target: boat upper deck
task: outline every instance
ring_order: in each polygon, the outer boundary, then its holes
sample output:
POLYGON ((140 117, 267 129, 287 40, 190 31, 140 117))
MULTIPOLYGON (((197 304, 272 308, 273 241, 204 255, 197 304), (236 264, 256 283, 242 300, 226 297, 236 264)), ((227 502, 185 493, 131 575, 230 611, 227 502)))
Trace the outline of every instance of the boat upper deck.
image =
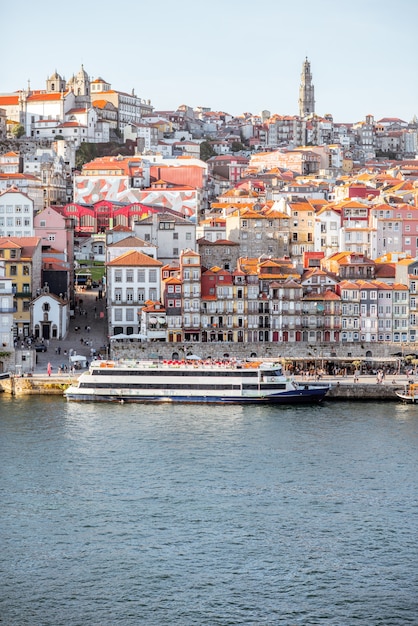
POLYGON ((217 361, 209 360, 195 360, 191 361, 185 360, 129 360, 113 361, 105 360, 93 361, 90 366, 90 372, 101 372, 109 370, 116 370, 120 373, 127 370, 146 371, 148 370, 193 371, 197 372, 235 370, 240 372, 244 370, 256 372, 260 370, 264 371, 268 370, 273 371, 278 375, 282 375, 282 367, 280 363, 275 362, 253 361, 241 361, 227 360, 217 361))

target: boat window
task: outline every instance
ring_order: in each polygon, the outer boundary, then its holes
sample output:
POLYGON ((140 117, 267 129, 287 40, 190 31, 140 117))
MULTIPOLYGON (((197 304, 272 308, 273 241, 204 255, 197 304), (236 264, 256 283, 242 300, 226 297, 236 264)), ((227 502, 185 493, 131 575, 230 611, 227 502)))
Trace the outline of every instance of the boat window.
POLYGON ((276 368, 276 369, 267 370, 263 370, 262 373, 265 376, 282 376, 282 371, 280 368, 276 368))

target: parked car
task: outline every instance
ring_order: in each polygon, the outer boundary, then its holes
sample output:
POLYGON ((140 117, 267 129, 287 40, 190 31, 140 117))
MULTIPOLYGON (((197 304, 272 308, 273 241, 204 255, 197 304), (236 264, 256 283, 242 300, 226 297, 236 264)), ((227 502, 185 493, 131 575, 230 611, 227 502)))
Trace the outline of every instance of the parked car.
POLYGON ((47 349, 46 345, 42 344, 35 344, 34 347, 35 351, 38 352, 46 352, 47 350, 47 349))

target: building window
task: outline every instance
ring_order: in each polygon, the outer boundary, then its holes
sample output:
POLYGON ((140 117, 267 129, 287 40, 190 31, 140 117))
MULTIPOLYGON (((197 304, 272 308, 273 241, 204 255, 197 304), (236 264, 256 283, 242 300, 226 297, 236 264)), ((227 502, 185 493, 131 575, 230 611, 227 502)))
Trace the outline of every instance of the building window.
POLYGON ((122 282, 122 270, 116 270, 115 273, 115 282, 122 282))
POLYGON ((13 276, 17 276, 17 267, 16 265, 12 265, 11 267, 10 265, 10 275, 13 276))
POLYGON ((156 283, 157 281, 157 271, 154 269, 150 269, 149 272, 149 282, 152 283, 156 283))

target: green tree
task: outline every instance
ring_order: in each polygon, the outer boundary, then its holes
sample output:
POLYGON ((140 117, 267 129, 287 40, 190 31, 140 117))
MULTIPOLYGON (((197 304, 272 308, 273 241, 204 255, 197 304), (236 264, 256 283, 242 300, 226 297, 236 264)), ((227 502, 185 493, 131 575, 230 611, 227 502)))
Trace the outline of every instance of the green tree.
POLYGON ((200 158, 201 160, 206 161, 213 156, 217 154, 208 141, 203 141, 200 145, 200 158))
POLYGON ((11 132, 12 132, 13 136, 17 138, 18 139, 24 135, 25 134, 25 130, 23 125, 21 124, 18 124, 14 125, 11 132))
POLYGON ((95 159, 97 155, 97 146, 98 145, 86 142, 82 142, 76 153, 76 158, 75 163, 76 169, 81 169, 84 164, 89 162, 95 159))
POLYGON ((238 152, 244 150, 245 150, 245 146, 242 143, 233 141, 235 142, 232 142, 231 147, 232 152, 238 152))

